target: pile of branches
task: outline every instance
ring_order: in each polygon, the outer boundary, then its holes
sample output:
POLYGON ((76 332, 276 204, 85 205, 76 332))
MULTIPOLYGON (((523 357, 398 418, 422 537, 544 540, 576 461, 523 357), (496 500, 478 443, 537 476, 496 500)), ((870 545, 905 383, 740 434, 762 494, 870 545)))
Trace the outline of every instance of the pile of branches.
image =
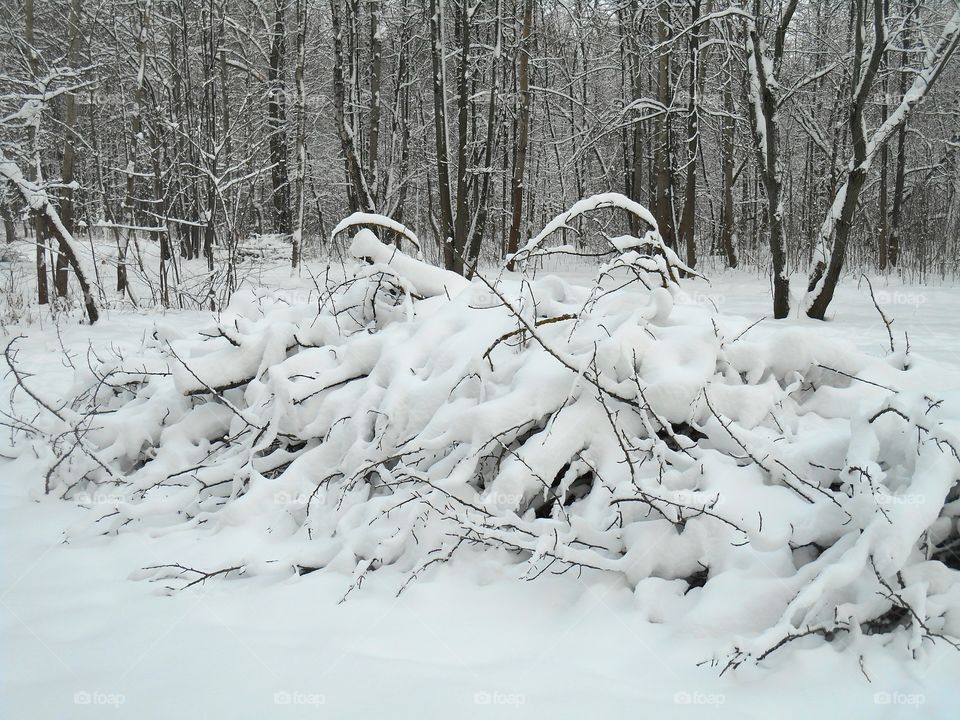
POLYGON ((225 312, 200 335, 179 337, 157 331, 138 357, 92 355, 68 404, 52 403, 18 364, 14 344, 5 355, 37 414, 17 413, 21 444, 44 459, 47 491, 92 506, 98 533, 195 527, 210 541, 205 567, 181 557, 143 574, 181 588, 218 577, 338 570, 351 576, 344 598, 372 572, 389 564, 404 574, 398 589, 470 548, 494 548, 514 558, 526 578, 569 571, 618 573, 669 621, 694 616, 730 640, 715 660, 725 669, 756 661, 799 638, 894 634, 910 652, 960 634, 960 587, 957 576, 960 397, 928 393, 929 366, 906 353, 873 358, 813 329, 789 327, 764 333, 696 306, 678 304, 677 276, 692 274, 661 241, 653 217, 626 198, 608 194, 583 201, 553 222, 514 258, 521 263, 553 251, 546 239, 580 215, 612 207, 630 212, 651 228, 643 237, 611 237, 617 257, 600 268, 591 287, 551 277, 465 280, 382 243, 368 227, 380 221, 367 215, 350 248, 355 264, 317 280, 317 302, 293 304, 267 292, 238 292, 225 312), (231 542, 213 542, 229 530, 231 542))

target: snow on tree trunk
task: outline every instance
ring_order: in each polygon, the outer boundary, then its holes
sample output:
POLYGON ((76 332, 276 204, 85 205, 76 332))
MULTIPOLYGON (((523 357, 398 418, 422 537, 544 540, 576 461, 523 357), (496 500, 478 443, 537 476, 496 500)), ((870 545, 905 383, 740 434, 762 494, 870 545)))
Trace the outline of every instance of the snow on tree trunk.
POLYGON ((12 185, 23 198, 27 205, 43 223, 57 241, 59 252, 66 257, 70 266, 73 270, 79 285, 90 324, 94 324, 99 319, 99 312, 91 288, 81 267, 75 241, 71 233, 63 224, 46 191, 26 179, 18 166, 6 158, 0 149, 0 178, 12 185))

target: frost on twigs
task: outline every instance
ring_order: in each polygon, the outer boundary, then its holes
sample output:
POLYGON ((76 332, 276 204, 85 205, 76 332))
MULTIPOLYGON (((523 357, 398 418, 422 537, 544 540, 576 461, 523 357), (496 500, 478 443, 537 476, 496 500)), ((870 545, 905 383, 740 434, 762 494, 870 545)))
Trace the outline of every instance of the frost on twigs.
MULTIPOLYGON (((18 369, 21 447, 31 447, 47 462, 49 491, 93 508, 93 532, 160 532, 194 526, 202 539, 195 556, 150 562, 144 576, 183 587, 255 576, 337 571, 348 576, 343 597, 361 591, 365 577, 388 564, 401 573, 397 591, 452 559, 487 547, 516 560, 511 567, 530 580, 547 573, 616 573, 634 588, 639 609, 655 620, 718 636, 720 669, 765 660, 795 642, 853 641, 882 632, 915 655, 933 640, 953 643, 960 630, 957 546, 960 395, 932 396, 923 389, 930 367, 919 359, 909 366, 862 354, 841 340, 802 327, 745 331, 746 322, 677 302, 676 262, 652 227, 647 246, 617 239, 617 258, 601 267, 593 287, 580 287, 551 276, 520 282, 467 281, 381 244, 369 229, 358 232, 351 249, 358 259, 346 276, 320 283, 317 303, 290 304, 271 294, 239 292, 217 322, 195 337, 158 332, 137 358, 91 354, 68 403, 51 402, 35 379, 18 369)), ((14 347, 6 359, 17 368, 14 347)))

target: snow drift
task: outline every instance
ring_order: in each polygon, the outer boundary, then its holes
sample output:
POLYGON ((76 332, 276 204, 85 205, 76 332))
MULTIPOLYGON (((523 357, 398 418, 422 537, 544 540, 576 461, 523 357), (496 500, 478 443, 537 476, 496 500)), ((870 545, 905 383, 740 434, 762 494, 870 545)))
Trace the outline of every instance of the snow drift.
MULTIPOLYGON (((18 372, 23 399, 44 408, 35 420, 20 407, 22 443, 47 461, 47 490, 94 507, 93 532, 161 532, 193 526, 211 535, 237 526, 257 541, 245 548, 218 548, 218 566, 193 567, 185 557, 145 569, 143 576, 185 587, 215 576, 305 574, 321 568, 349 574, 348 595, 368 573, 392 564, 411 581, 468 549, 493 548, 532 579, 545 572, 616 572, 634 587, 639 607, 654 621, 676 622, 717 636, 721 668, 757 661, 801 636, 854 643, 860 634, 889 633, 909 652, 960 635, 960 590, 956 571, 959 394, 931 398, 908 355, 869 357, 811 327, 787 327, 755 341, 741 321, 719 317, 697 306, 675 305, 682 265, 661 241, 649 213, 616 195, 579 203, 526 246, 518 260, 554 251, 542 244, 581 213, 613 206, 634 213, 652 228, 642 238, 612 237, 613 260, 600 268, 592 288, 550 277, 469 281, 383 245, 369 229, 360 229, 351 248, 356 266, 319 284, 316 302, 293 304, 267 292, 240 291, 210 330, 196 337, 159 329, 138 357, 93 357, 66 405, 47 400, 37 381, 18 372)), ((16 369, 14 346, 6 356, 16 369)))

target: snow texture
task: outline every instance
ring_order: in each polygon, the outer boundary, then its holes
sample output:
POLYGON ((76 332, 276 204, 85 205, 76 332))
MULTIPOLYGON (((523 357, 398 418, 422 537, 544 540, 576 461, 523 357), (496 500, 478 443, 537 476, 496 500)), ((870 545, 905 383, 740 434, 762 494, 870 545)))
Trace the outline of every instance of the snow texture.
MULTIPOLYGON (((198 528, 210 537, 239 528, 256 543, 217 544, 216 561, 180 557, 148 566, 141 575, 176 589, 217 577, 261 575, 279 579, 320 570, 348 575, 343 597, 351 596, 372 572, 390 565, 403 575, 398 592, 459 554, 486 547, 521 563, 528 580, 552 573, 608 573, 623 579, 656 617, 708 630, 717 640, 714 661, 721 671, 762 660, 801 637, 849 640, 886 632, 909 654, 960 635, 960 586, 947 548, 957 539, 960 393, 929 394, 926 368, 902 353, 877 358, 807 325, 754 336, 701 307, 682 304, 672 254, 642 254, 631 241, 616 240, 621 252, 586 288, 550 275, 515 285, 459 278, 405 255, 361 229, 351 248, 359 263, 342 280, 328 280, 317 303, 290 303, 266 292, 240 291, 217 321, 197 335, 159 327, 136 355, 91 356, 62 404, 25 376, 23 388, 36 403, 14 452, 36 454, 45 464, 49 491, 97 509, 89 526, 72 528, 67 537, 198 528)), ((549 224, 555 231, 578 212, 618 204, 599 195, 549 224)), ((540 233, 525 250, 537 249, 548 233, 540 233)), ((662 248, 654 225, 649 245, 662 248)))

